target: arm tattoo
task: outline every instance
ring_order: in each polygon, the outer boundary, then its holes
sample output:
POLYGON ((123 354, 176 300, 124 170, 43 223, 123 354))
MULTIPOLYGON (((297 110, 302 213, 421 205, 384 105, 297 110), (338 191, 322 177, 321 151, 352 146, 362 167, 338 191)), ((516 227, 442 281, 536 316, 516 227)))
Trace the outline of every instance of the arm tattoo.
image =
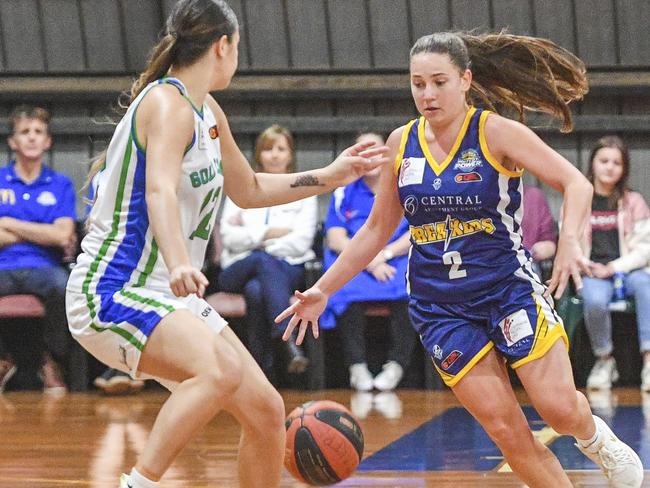
POLYGON ((290 187, 293 188, 304 186, 325 186, 320 183, 317 177, 310 175, 304 175, 298 177, 294 182, 290 184, 290 187))

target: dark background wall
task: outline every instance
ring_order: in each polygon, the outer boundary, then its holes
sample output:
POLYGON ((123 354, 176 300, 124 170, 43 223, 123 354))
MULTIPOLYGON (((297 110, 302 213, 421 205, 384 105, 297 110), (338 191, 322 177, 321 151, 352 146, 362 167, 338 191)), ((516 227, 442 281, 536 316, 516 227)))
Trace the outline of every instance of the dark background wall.
MULTIPOLYGON (((578 167, 583 168, 592 142, 605 133, 616 132, 624 136, 632 148, 634 186, 650 197, 650 30, 646 29, 650 13, 649 0, 230 0, 242 24, 239 73, 229 91, 216 95, 229 115, 236 137, 244 151, 250 155, 255 134, 267 125, 280 120, 296 132, 300 168, 306 169, 328 162, 363 127, 388 132, 415 114, 409 95, 407 70, 409 46, 421 35, 440 30, 459 29, 497 30, 505 28, 514 33, 547 37, 578 54, 588 64, 592 90, 583 103, 576 106, 576 130, 568 136, 544 125, 537 129, 544 138, 578 167)), ((4 120, 14 105, 23 102, 43 104, 52 110, 55 144, 50 156, 53 166, 71 175, 79 185, 84 179, 90 157, 104 147, 112 129, 106 118, 115 117, 111 108, 120 90, 127 89, 133 76, 141 69, 175 0, 0 0, 0 118, 4 120)), ((7 124, 0 122, 0 161, 11 157, 6 143, 7 124)), ((550 193, 555 212, 559 206, 559 196, 550 193)))

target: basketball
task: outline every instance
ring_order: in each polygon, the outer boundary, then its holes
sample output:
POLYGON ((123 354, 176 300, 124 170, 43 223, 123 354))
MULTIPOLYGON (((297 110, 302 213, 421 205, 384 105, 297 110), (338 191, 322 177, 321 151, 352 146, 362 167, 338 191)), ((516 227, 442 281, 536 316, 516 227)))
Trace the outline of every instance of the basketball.
POLYGON ((310 485, 323 486, 336 483, 350 476, 356 469, 362 457, 364 446, 364 439, 360 425, 348 410, 341 404, 331 401, 324 400, 308 402, 294 409, 288 416, 285 423, 287 434, 284 464, 286 468, 295 478, 310 485))

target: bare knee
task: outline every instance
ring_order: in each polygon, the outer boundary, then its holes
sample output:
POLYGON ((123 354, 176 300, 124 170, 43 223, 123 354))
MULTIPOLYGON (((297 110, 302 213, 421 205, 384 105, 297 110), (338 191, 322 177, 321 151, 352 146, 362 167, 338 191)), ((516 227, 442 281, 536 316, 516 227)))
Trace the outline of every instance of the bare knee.
POLYGON ((248 416, 251 420, 249 427, 258 432, 263 432, 267 435, 273 434, 279 431, 284 431, 285 409, 283 400, 279 393, 269 384, 267 388, 262 388, 252 401, 250 405, 252 415, 248 416))
POLYGON ((235 393, 241 384, 242 380, 242 371, 241 360, 236 351, 226 344, 220 344, 214 348, 214 356, 210 360, 205 362, 194 377, 203 384, 206 391, 219 398, 229 397, 235 393))
POLYGON ((490 421, 484 428, 490 437, 504 453, 511 457, 513 453, 521 452, 522 445, 527 440, 532 439, 532 434, 527 424, 523 422, 512 422, 507 419, 498 418, 490 421))
POLYGON ((546 423, 560 434, 570 434, 575 432, 576 426, 580 420, 579 416, 580 412, 576 393, 574 391, 566 394, 550 395, 553 399, 542 405, 536 405, 536 408, 546 423))

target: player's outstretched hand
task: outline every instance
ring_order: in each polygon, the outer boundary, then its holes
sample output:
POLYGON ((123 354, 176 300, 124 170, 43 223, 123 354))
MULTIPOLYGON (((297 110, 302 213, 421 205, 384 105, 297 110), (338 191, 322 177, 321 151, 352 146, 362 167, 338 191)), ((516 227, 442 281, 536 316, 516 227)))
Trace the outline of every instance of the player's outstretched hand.
POLYGON ((564 236, 560 234, 556 256, 554 262, 552 275, 547 284, 548 288, 545 295, 549 296, 552 295, 558 300, 563 294, 568 284, 569 277, 573 279, 577 291, 582 288, 581 274, 592 276, 588 261, 584 256, 578 240, 574 238, 564 236))
POLYGON ((358 143, 346 149, 326 168, 330 176, 337 186, 344 186, 356 180, 376 168, 390 162, 387 156, 389 149, 387 146, 378 146, 373 142, 365 142, 363 143, 358 143))
POLYGON ((170 273, 170 286, 173 293, 179 297, 184 297, 194 293, 201 298, 203 298, 206 288, 209 282, 201 271, 189 265, 180 265, 172 269, 170 273))
POLYGON ((283 340, 287 341, 291 336, 294 329, 298 326, 299 330, 296 344, 299 345, 303 342, 307 328, 311 326, 313 337, 318 338, 319 334, 318 323, 318 319, 326 307, 328 296, 314 286, 304 292, 295 291, 295 296, 299 300, 286 309, 275 318, 275 322, 278 323, 290 316, 293 315, 287 326, 283 335, 283 340))

